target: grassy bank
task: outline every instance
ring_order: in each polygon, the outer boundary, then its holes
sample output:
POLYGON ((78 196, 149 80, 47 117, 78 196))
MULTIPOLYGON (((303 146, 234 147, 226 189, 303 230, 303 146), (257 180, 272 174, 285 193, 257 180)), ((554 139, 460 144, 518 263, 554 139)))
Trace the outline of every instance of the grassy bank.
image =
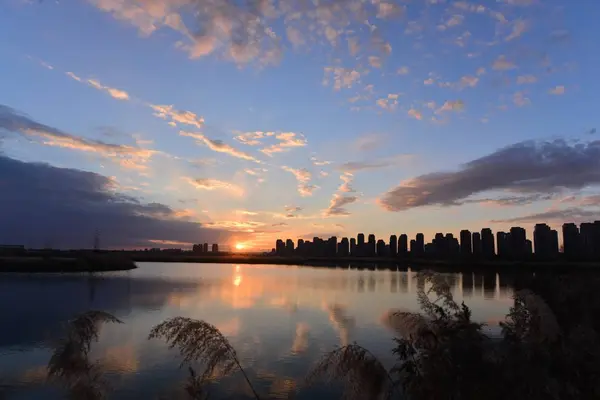
POLYGON ((33 273, 57 273, 80 272, 101 272, 130 270, 136 268, 135 263, 129 257, 119 254, 100 254, 89 252, 82 252, 80 253, 70 253, 63 256, 38 254, 27 254, 16 256, 0 256, 0 272, 33 273))

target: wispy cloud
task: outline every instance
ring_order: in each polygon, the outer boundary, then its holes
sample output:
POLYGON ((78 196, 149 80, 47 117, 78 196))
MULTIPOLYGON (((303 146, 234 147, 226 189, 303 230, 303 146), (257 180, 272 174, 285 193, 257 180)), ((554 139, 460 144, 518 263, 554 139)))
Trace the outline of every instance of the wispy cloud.
POLYGON ((0 104, 0 130, 14 133, 18 133, 32 139, 37 139, 40 144, 99 154, 110 159, 125 168, 142 170, 146 169, 146 164, 152 156, 158 153, 158 151, 126 145, 107 143, 102 141, 85 138, 67 133, 55 128, 39 123, 9 107, 0 104))
POLYGON ((537 82, 537 78, 533 75, 523 75, 517 77, 517 84, 533 84, 537 82))
POLYGON ((213 140, 208 138, 204 135, 200 133, 196 133, 183 131, 180 131, 180 135, 193 138, 199 143, 205 145, 215 152, 229 154, 230 156, 258 163, 262 163, 260 160, 249 154, 239 150, 227 144, 220 140, 213 140))
POLYGON ((333 67, 329 66, 324 68, 325 76, 322 83, 326 86, 332 84, 335 90, 339 90, 343 88, 350 88, 356 83, 360 82, 361 74, 357 70, 349 69, 341 67, 333 67))
POLYGON ((114 88, 104 85, 96 79, 89 79, 85 80, 72 72, 66 72, 65 74, 72 79, 78 82, 85 83, 94 88, 103 91, 107 93, 112 97, 118 100, 129 100, 130 98, 129 94, 126 91, 114 88))
POLYGON ((213 190, 225 190, 233 193, 239 196, 243 195, 244 191, 242 188, 232 183, 215 179, 203 178, 196 178, 184 177, 183 180, 197 189, 212 191, 213 190))
POLYGON ((160 105, 148 104, 154 111, 154 115, 159 118, 169 121, 169 125, 174 126, 174 128, 177 124, 181 124, 193 126, 201 129, 204 124, 204 118, 190 111, 184 111, 175 109, 173 105, 160 105))
POLYGON ((516 66, 513 62, 509 60, 503 55, 497 58, 494 62, 492 66, 494 70, 502 71, 511 70, 516 68, 516 66))
POLYGON ((346 196, 336 193, 335 193, 331 199, 329 207, 325 210, 324 215, 327 216, 346 216, 351 215, 344 207, 357 201, 359 197, 355 196, 346 196))
POLYGON ((555 95, 562 95, 566 92, 566 88, 563 86, 556 86, 548 91, 550 94, 555 95))
POLYGON ((267 137, 271 137, 275 135, 275 132, 269 132, 256 131, 252 132, 239 132, 234 138, 241 143, 251 146, 256 146, 261 144, 263 139, 267 137))
POLYGON ((260 150, 263 153, 269 156, 272 156, 272 154, 287 151, 295 147, 303 147, 307 145, 307 141, 304 135, 291 132, 281 132, 283 133, 276 134, 275 137, 279 142, 279 143, 266 147, 260 150))
POLYGON ((393 157, 383 158, 376 161, 354 161, 345 163, 340 165, 338 169, 344 172, 355 173, 360 171, 380 169, 389 167, 401 164, 412 158, 412 155, 408 154, 401 154, 393 157))
POLYGON ((299 194, 303 197, 312 196, 313 192, 319 187, 308 183, 312 179, 312 174, 306 169, 296 169, 286 166, 282 166, 281 168, 286 171, 292 173, 295 177, 298 183, 298 190, 299 194))

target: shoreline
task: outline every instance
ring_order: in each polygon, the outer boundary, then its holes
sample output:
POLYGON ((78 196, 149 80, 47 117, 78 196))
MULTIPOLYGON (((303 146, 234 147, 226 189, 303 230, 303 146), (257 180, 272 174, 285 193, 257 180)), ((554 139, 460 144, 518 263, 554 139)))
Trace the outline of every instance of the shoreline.
POLYGON ((170 263, 174 262, 189 263, 213 263, 291 265, 322 267, 350 267, 376 269, 412 268, 417 269, 432 267, 437 269, 460 270, 487 270, 494 269, 498 270, 557 271, 600 271, 600 262, 569 262, 557 260, 553 261, 516 261, 494 260, 446 260, 424 259, 406 259, 383 257, 288 257, 253 255, 220 255, 210 256, 186 255, 130 254, 132 260, 136 262, 159 262, 170 263))

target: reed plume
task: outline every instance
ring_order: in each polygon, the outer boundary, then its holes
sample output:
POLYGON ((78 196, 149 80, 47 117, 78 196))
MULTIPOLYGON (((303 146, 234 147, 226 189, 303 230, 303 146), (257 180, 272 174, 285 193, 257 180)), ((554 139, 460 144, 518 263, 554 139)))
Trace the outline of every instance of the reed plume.
POLYGON ((306 384, 310 385, 322 380, 329 382, 340 380, 344 382, 344 398, 351 399, 368 399, 389 398, 394 385, 392 380, 386 369, 378 359, 366 349, 356 344, 350 344, 328 353, 311 369, 305 380, 306 384))
POLYGON ((67 390, 70 398, 90 400, 103 398, 108 385, 102 379, 102 369, 100 363, 88 360, 92 342, 97 341, 101 326, 105 323, 122 323, 119 319, 108 313, 101 311, 89 311, 75 317, 67 323, 66 337, 56 345, 47 367, 49 379, 61 383, 67 390))
MULTIPOLYGON (((204 371, 195 381, 196 387, 207 379, 218 367, 224 375, 231 373, 237 367, 252 390, 256 399, 260 398, 254 389, 246 373, 240 363, 235 350, 228 341, 216 327, 204 321, 183 317, 174 317, 154 326, 150 333, 148 339, 164 339, 171 349, 177 348, 183 358, 181 366, 198 361, 204 363, 204 371)), ((196 374, 190 370, 192 377, 196 374)))

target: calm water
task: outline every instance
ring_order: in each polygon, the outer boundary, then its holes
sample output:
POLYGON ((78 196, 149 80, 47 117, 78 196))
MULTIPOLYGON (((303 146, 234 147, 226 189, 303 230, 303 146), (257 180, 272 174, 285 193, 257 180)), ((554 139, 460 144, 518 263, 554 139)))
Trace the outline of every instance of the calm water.
MULTIPOLYGON (((218 327, 230 340, 263 398, 335 398, 335 392, 323 387, 302 388, 302 381, 308 369, 327 351, 348 343, 356 342, 368 348, 386 363, 391 363, 394 332, 382 322, 382 316, 394 309, 417 310, 415 273, 410 271, 378 271, 262 265, 140 263, 137 270, 91 277, 87 275, 63 276, 32 276, 0 275, 0 398, 17 399, 61 398, 61 390, 45 382, 45 370, 50 354, 49 345, 58 335, 62 323, 75 314, 92 309, 107 311, 124 321, 124 325, 106 325, 101 332, 100 340, 93 348, 93 357, 102 361, 112 388, 109 398, 177 398, 183 395, 181 388, 187 372, 180 369, 176 352, 170 350, 161 342, 147 339, 150 328, 169 317, 182 316, 205 320, 218 327)), ((456 300, 464 300, 472 308, 474 319, 488 323, 492 334, 512 303, 511 279, 494 273, 484 274, 446 274, 453 281, 456 300)), ((223 379, 213 386, 211 399, 221 397, 250 398, 250 393, 238 374, 223 379)))

